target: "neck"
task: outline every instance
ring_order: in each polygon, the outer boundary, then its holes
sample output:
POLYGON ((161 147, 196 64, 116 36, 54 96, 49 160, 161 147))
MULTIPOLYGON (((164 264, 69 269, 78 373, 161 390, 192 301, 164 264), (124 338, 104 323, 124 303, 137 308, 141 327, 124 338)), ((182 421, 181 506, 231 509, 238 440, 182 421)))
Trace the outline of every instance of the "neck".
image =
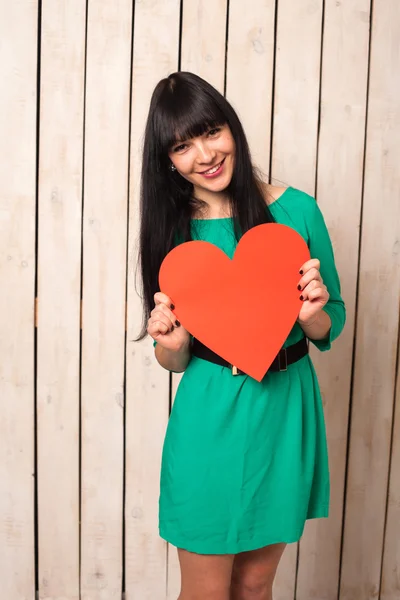
POLYGON ((195 209, 193 217, 194 218, 207 216, 207 218, 218 218, 231 216, 230 213, 230 208, 229 197, 224 191, 220 192, 214 192, 194 187, 194 198, 206 204, 195 209))

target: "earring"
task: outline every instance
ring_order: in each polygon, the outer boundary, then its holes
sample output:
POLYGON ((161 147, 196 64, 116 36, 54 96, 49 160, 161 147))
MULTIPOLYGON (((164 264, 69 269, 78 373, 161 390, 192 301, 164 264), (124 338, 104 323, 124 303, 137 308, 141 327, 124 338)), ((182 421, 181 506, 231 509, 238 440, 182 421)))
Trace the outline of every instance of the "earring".
POLYGON ((176 168, 173 164, 172 162, 170 165, 170 169, 171 171, 175 171, 176 169, 176 168))

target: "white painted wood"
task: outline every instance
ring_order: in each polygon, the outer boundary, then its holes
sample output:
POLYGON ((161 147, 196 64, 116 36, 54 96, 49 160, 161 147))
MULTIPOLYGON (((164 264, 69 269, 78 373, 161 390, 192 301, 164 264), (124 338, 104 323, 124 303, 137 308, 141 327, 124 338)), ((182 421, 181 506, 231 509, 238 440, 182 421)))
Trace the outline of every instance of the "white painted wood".
POLYGON ((166 597, 167 575, 167 543, 158 536, 158 509, 161 454, 169 411, 169 373, 159 366, 154 356, 152 341, 149 337, 139 343, 130 342, 140 331, 142 315, 142 305, 136 289, 140 291, 139 276, 135 282, 139 225, 139 202, 142 142, 152 92, 159 80, 178 69, 180 0, 165 1, 159 0, 151 2, 135 2, 131 140, 129 247, 130 255, 128 273, 128 312, 126 444, 126 525, 125 560, 126 600, 162 600, 166 597))
POLYGON ((322 395, 327 433, 331 486, 330 518, 308 521, 300 546, 296 600, 329 600, 338 596, 348 424, 352 364, 359 239, 359 226, 361 211, 369 37, 369 0, 355 0, 352 4, 330 0, 325 5, 321 91, 321 119, 318 155, 317 199, 324 216, 334 247, 335 257, 347 311, 347 319, 345 329, 330 351, 323 354, 311 345, 310 353, 318 375, 322 395))
POLYGON ((224 94, 224 89, 226 30, 227 8, 227 0, 216 0, 209 2, 202 0, 183 0, 182 29, 182 41, 181 70, 193 72, 207 81, 224 94))
POLYGON ((301 0, 295 3, 288 0, 279 0, 277 18, 276 60, 272 162, 271 175, 278 184, 291 185, 313 195, 315 194, 315 182, 319 93, 322 14, 322 0, 301 0))
POLYGON ((1 4, 0 35, 0 63, 1 83, 0 106, 0 284, 2 292, 0 296, 0 456, 0 575, 2 596, 8 600, 25 600, 35 597, 34 492, 34 309, 35 287, 35 204, 36 150, 37 2, 19 1, 1 4))
MULTIPOLYGON (((168 569, 167 600, 175 600, 178 598, 181 588, 181 576, 178 553, 176 547, 170 544, 168 546, 168 569)), ((172 406, 175 399, 177 390, 184 373, 180 374, 172 374, 172 385, 171 389, 172 401, 172 406)))
MULTIPOLYGON (((394 417, 390 477, 388 496, 387 514, 385 526, 385 534, 380 594, 380 600, 397 600, 400 596, 400 369, 398 362, 397 367, 396 394, 394 400, 394 417)), ((397 341, 399 347, 400 338, 397 341)))
MULTIPOLYGON (((276 57, 272 166, 271 173, 272 181, 298 188, 315 196, 315 182, 320 72, 322 0, 304 0, 294 3, 289 0, 279 0, 277 22, 276 57)), ((274 586, 274 600, 294 600, 298 543, 288 545, 279 564, 274 586)))
POLYGON ((38 263, 38 333, 37 360, 38 456, 39 583, 40 598, 58 598, 79 599, 79 404, 81 228, 85 43, 85 5, 79 0, 64 0, 60 3, 43 2, 42 9, 39 173, 38 263))
POLYGON ((229 22, 227 55, 226 92, 227 99, 231 102, 238 114, 243 126, 249 143, 253 163, 261 169, 264 175, 264 181, 268 182, 270 157, 271 121, 273 78, 275 0, 253 0, 250 10, 244 10, 242 0, 231 0, 229 4, 229 22))
POLYGON ((84 195, 83 248, 82 414, 82 517, 81 600, 120 600, 122 592, 123 549, 122 542, 124 412, 125 312, 126 277, 129 123, 132 3, 128 0, 90 0, 88 8, 84 195))
POLYGON ((399 323, 400 271, 399 233, 400 229, 400 176, 398 165, 400 146, 400 112, 399 108, 400 86, 399 58, 400 54, 400 4, 394 0, 374 3, 373 13, 364 197, 363 208, 359 294, 358 303, 350 447, 340 593, 340 600, 372 600, 378 596, 380 585, 393 410, 397 338, 399 323))

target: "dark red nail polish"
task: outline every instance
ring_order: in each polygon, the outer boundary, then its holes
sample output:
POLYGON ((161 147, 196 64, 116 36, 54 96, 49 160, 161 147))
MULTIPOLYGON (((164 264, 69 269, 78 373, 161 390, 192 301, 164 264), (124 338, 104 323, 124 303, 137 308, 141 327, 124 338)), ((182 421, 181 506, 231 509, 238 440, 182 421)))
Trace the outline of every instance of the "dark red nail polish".
POLYGON ((298 290, 301 290, 302 289, 300 283, 297 287, 298 290))
POLYGON ((171 310, 174 310, 175 309, 175 305, 173 304, 171 304, 171 310))
POLYGON ((300 300, 303 300, 304 299, 302 294, 301 296, 300 294, 300 300))
POLYGON ((301 270, 298 272, 302 275, 303 274, 303 270, 301 270))
POLYGON ((179 327, 180 326, 180 322, 178 321, 176 321, 175 324, 176 327, 179 327))

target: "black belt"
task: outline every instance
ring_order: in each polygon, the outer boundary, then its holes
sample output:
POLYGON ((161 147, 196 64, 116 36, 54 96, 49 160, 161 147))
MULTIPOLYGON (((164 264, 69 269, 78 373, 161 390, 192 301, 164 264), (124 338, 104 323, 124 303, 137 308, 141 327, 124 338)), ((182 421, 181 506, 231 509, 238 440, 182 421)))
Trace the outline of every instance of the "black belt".
MULTIPOLYGON (((268 370, 278 372, 287 370, 287 366, 299 360, 303 357, 308 354, 308 345, 307 340, 304 336, 300 341, 286 348, 282 348, 271 364, 268 370)), ((245 373, 221 357, 195 338, 194 337, 192 345, 192 354, 197 357, 219 365, 231 368, 233 375, 240 375, 245 373)))

